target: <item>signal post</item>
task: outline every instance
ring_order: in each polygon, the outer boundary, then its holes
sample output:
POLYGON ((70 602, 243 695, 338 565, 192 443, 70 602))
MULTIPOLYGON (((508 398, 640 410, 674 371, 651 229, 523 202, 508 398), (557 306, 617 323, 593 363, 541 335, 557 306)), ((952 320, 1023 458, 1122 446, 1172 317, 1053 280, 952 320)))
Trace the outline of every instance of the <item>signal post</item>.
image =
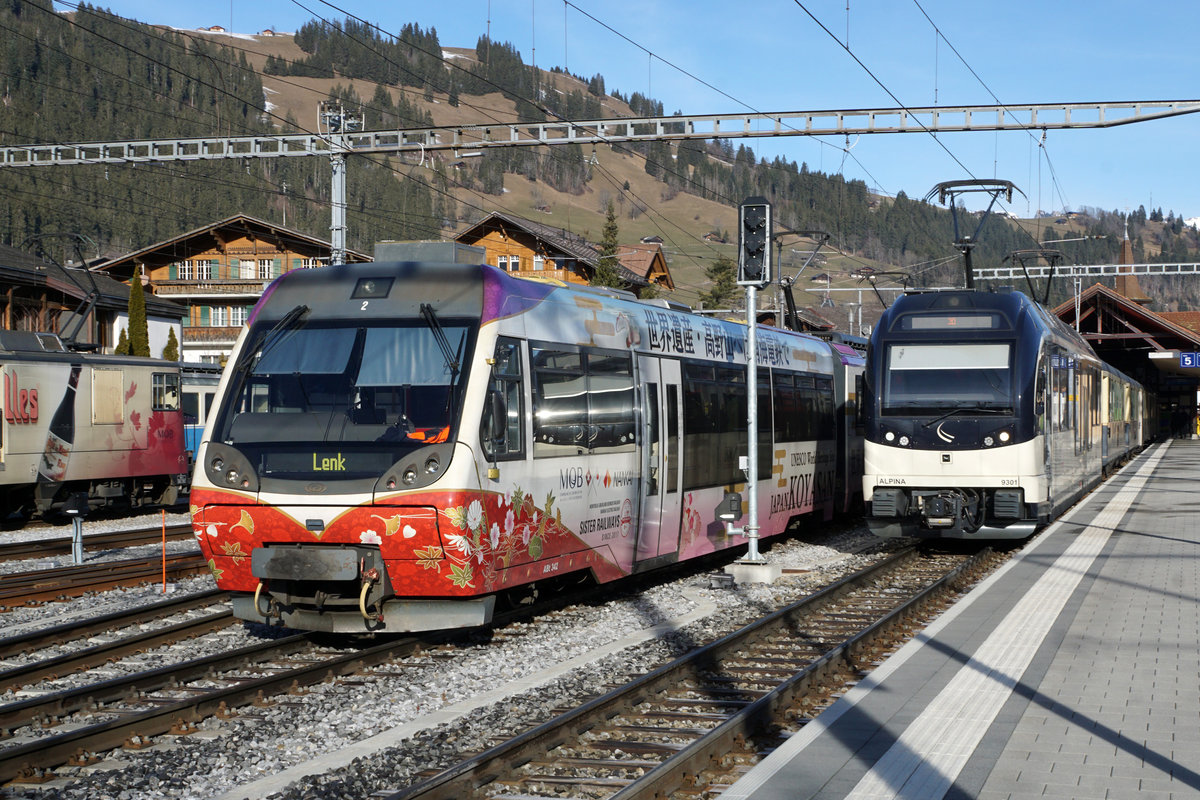
POLYGON ((746 287, 747 345, 747 399, 748 451, 741 464, 748 485, 747 520, 745 527, 735 528, 732 522, 741 517, 740 506, 735 513, 729 500, 722 504, 724 511, 717 516, 724 521, 729 534, 744 534, 748 541, 748 550, 744 557, 724 569, 738 583, 771 583, 781 576, 781 567, 767 563, 758 548, 758 511, 757 506, 758 456, 757 309, 757 291, 772 283, 770 240, 772 227, 771 205, 764 197, 755 196, 746 199, 739 208, 738 285, 746 287))

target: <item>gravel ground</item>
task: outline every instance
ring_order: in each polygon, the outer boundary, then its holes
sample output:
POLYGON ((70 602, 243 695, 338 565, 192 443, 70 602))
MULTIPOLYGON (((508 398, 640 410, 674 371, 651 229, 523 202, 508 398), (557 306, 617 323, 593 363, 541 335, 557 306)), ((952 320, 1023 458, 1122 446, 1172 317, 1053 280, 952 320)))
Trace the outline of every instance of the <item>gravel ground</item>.
MULTIPOLYGON (((265 709, 250 709, 231 720, 206 719, 197 735, 164 738, 152 749, 122 753, 90 772, 40 787, 4 787, 15 798, 206 798, 273 797, 282 799, 351 798, 409 785, 418 771, 449 765, 464 751, 479 751, 503 736, 549 720, 554 709, 569 705, 675 657, 693 642, 710 640, 865 564, 880 544, 863 528, 847 528, 814 542, 794 539, 772 545, 767 559, 788 568, 810 570, 772 584, 714 588, 710 574, 682 578, 598 607, 579 606, 405 660, 404 667, 382 666, 369 676, 318 685, 308 693, 265 709), (371 738, 388 744, 344 766, 285 785, 254 782, 371 738), (611 654, 604 648, 636 631, 701 611, 707 614, 690 624, 611 654), (562 674, 547 674, 548 667, 576 659, 562 674), (445 713, 458 715, 447 723, 445 713)), ((154 592, 107 592, 87 601, 54 605, 95 607, 147 601, 154 592)), ((231 638, 263 636, 262 627, 246 624, 223 636, 216 634, 196 640, 197 646, 232 646, 231 638)), ((5 630, 16 617, 5 614, 5 630)))
MULTIPOLYGON (((88 536, 131 529, 158 528, 163 524, 162 512, 152 511, 125 518, 92 517, 84 520, 83 531, 85 546, 88 536)), ((0 531, 0 543, 72 537, 74 527, 70 524, 50 524, 38 522, 29 524, 20 530, 0 531)), ((70 553, 38 558, 0 562, 0 576, 20 572, 71 566, 73 562, 70 553)), ((112 549, 101 551, 84 549, 84 564, 91 564, 98 561, 131 559, 162 551, 161 543, 147 546, 112 549)), ((167 553, 200 551, 195 540, 167 541, 167 553)), ((165 524, 171 526, 190 523, 190 514, 184 513, 166 513, 165 524)))

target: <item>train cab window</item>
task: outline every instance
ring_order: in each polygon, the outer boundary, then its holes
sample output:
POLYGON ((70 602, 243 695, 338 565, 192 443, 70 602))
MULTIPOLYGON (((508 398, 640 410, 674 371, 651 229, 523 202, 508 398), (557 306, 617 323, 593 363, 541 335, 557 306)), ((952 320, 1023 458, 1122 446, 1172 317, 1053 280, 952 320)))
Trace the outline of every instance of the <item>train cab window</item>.
POLYGON ((884 414, 938 414, 957 409, 1011 410, 1013 406, 1011 372, 1011 343, 981 342, 944 345, 906 343, 889 345, 887 367, 883 377, 882 408, 884 414))
POLYGON ((180 409, 180 375, 171 373, 152 373, 152 394, 153 410, 168 410, 172 411, 180 409))
POLYGON ((524 430, 523 388, 522 383, 523 374, 520 342, 502 338, 497 342, 488 390, 490 396, 485 404, 480 427, 480 437, 486 457, 490 460, 510 460, 523 458, 525 453, 524 430), (492 420, 495 413, 505 413, 505 420, 498 427, 492 420), (493 403, 491 395, 498 392, 500 403, 493 403), (495 432, 502 432, 502 436, 496 437, 495 432))
POLYGON ((315 324, 303 323, 281 328, 262 321, 248 333, 245 353, 234 367, 229 386, 230 403, 224 407, 214 426, 214 438, 239 448, 255 464, 261 476, 299 480, 329 476, 312 454, 338 453, 338 479, 372 479, 415 448, 451 441, 456 431, 456 415, 462 411, 461 392, 471 354, 477 320, 424 318, 346 323, 336 319, 315 324))

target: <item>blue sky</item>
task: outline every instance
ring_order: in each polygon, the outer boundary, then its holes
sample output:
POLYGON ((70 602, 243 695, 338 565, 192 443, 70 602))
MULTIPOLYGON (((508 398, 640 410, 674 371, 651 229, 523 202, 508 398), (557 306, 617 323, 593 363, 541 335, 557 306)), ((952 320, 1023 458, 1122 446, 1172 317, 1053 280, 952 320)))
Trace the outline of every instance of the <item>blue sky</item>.
MULTIPOLYGON (((603 74, 609 89, 647 94, 663 102, 666 111, 693 114, 910 106, 1008 104, 1200 99, 1200 3, 1188 0, 1143 4, 1103 0, 1057 3, 918 0, 766 0, 737 3, 702 0, 462 0, 440 3, 286 0, 200 0, 169 4, 156 0, 119 0, 99 6, 140 21, 186 28, 220 25, 242 34, 269 28, 290 32, 315 16, 340 21, 349 13, 394 32, 409 22, 436 29, 443 46, 471 47, 489 28, 493 40, 513 43, 528 64, 563 67, 577 75, 603 74)), ((848 143, 841 137, 751 141, 760 157, 785 156, 825 172, 840 172, 886 194, 922 197, 939 181, 997 177, 1014 182, 1028 198, 1015 197, 1008 209, 1024 217, 1038 210, 1160 208, 1188 217, 1200 217, 1200 184, 1196 162, 1200 113, 1102 130, 1048 131, 1044 150, 1025 132, 942 134, 941 141, 966 167, 961 166, 927 133, 862 136, 848 143)))

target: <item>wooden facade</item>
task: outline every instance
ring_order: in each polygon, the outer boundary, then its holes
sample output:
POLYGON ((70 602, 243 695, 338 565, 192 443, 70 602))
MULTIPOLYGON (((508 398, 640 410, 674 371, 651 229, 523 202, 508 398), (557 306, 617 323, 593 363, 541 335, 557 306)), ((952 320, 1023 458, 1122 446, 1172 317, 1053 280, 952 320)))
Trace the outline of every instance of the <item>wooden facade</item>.
MULTIPOLYGON (((594 244, 571 232, 501 212, 494 212, 455 237, 455 242, 484 248, 486 263, 522 277, 554 279, 567 283, 589 284, 600 262, 600 251, 594 244)), ((618 254, 618 269, 625 288, 640 295, 651 285, 666 289, 674 289, 660 246, 656 245, 625 246, 618 254)))
MULTIPOLYGON (((126 280, 140 273, 154 296, 171 299, 186 307, 180 339, 182 360, 219 364, 226 358, 249 314, 270 281, 287 271, 328 265, 331 248, 329 242, 249 216, 236 215, 99 265, 98 269, 126 280)), ((347 262, 371 261, 370 256, 347 250, 347 262)))

